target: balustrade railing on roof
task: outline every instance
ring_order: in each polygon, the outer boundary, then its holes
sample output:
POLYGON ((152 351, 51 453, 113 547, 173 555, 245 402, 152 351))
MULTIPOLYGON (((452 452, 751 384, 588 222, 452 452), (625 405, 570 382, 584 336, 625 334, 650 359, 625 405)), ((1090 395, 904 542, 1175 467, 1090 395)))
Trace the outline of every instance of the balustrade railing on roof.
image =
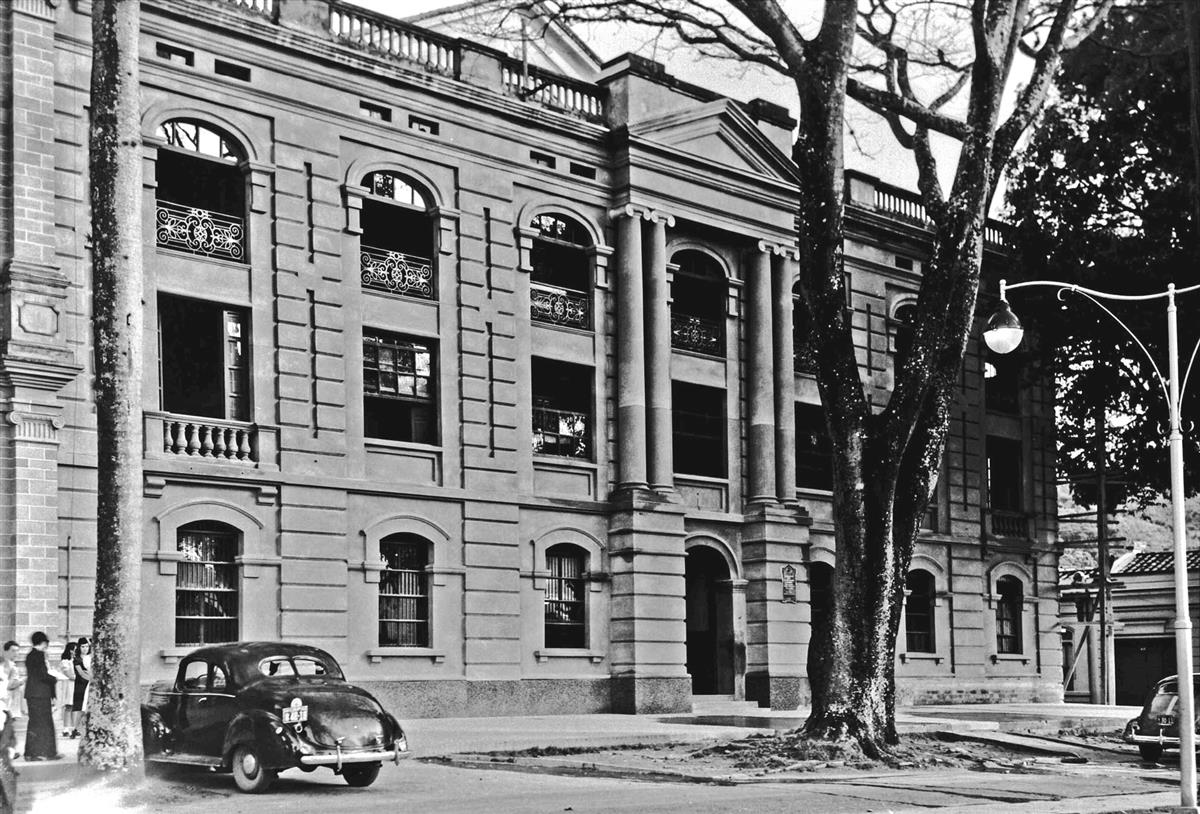
POLYGON ((593 84, 551 73, 534 67, 522 66, 520 62, 511 59, 502 65, 502 83, 506 92, 523 100, 532 100, 549 107, 564 111, 592 121, 602 120, 604 115, 604 103, 601 90, 593 84))
POLYGON ((231 4, 257 12, 268 16, 273 15, 275 4, 274 0, 226 0, 231 4))
POLYGON ((421 65, 430 70, 453 76, 457 74, 459 62, 458 44, 454 39, 377 14, 337 2, 330 2, 329 31, 335 37, 356 46, 379 52, 397 59, 421 65))
MULTIPOLYGON (((929 226, 931 222, 919 194, 872 179, 874 187, 874 198, 873 207, 878 212, 922 226, 929 226)), ((986 243, 998 246, 1008 246, 1006 235, 1007 226, 1000 221, 988 220, 984 228, 984 238, 986 243)))

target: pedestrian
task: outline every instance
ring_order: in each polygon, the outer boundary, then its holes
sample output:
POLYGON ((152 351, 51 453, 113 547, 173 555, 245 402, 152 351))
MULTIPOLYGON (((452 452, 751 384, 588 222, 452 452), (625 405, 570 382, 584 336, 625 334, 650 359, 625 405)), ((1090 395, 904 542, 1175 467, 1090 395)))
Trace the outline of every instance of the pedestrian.
MULTIPOLYGON (((15 662, 11 671, 0 663, 0 714, 3 718, 3 725, 0 729, 0 814, 10 814, 16 811, 17 791, 17 777, 19 773, 13 768, 12 761, 17 753, 13 717, 9 711, 9 688, 10 676, 15 673, 15 662)), ((10 641, 5 644, 4 651, 8 651, 10 647, 16 652, 20 651, 15 642, 10 641)), ((16 673, 16 681, 20 682, 19 673, 16 673)))
POLYGON ((54 760, 61 759, 62 755, 57 752, 56 735, 52 710, 57 682, 47 668, 46 655, 50 641, 44 632, 38 631, 31 636, 32 649, 26 659, 26 677, 25 696, 29 719, 23 756, 29 761, 54 760))
POLYGON ((91 679, 91 673, 92 659, 90 642, 87 637, 79 637, 73 659, 74 673, 75 678, 73 694, 73 711, 72 718, 74 722, 70 737, 77 738, 81 737, 80 726, 85 725, 85 713, 87 709, 88 689, 91 679))
POLYGON ((62 713, 62 726, 61 735, 68 738, 75 727, 73 695, 74 691, 75 675, 73 657, 77 646, 76 642, 68 641, 65 646, 59 664, 58 670, 62 677, 59 682, 59 701, 62 713))
POLYGON ((3 658, 0 668, 6 675, 8 690, 6 700, 6 708, 14 720, 22 717, 22 705, 24 681, 21 677, 20 669, 17 663, 19 656, 20 647, 18 643, 10 640, 3 645, 3 658))
POLYGON ((19 655, 19 644, 11 640, 4 643, 3 650, 3 658, 0 662, 0 709, 3 709, 3 725, 0 729, 0 751, 10 759, 17 753, 14 721, 16 716, 12 713, 11 700, 14 696, 14 692, 19 693, 23 683, 16 660, 19 655))

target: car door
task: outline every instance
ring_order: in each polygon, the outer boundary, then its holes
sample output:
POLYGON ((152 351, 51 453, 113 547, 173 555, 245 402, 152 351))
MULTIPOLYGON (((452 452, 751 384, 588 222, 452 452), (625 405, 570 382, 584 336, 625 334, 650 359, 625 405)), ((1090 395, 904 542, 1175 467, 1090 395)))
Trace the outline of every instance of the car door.
POLYGON ((184 742, 180 750, 195 754, 209 756, 220 756, 226 728, 236 711, 236 702, 224 665, 208 661, 198 660, 187 665, 182 688, 180 717, 184 742))

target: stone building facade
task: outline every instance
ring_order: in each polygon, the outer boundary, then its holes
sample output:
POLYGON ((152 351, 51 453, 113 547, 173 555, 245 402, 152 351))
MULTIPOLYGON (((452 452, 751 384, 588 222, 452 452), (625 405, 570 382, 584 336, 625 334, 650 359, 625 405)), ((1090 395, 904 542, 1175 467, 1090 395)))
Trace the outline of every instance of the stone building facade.
MULTIPOLYGON (((196 642, 288 638, 324 647, 404 715, 689 710, 694 695, 729 695, 783 708, 805 703, 809 625, 821 613, 836 555, 820 409, 802 326, 793 324, 795 177, 787 155, 794 121, 773 104, 733 101, 679 81, 635 55, 612 60, 585 81, 520 63, 499 51, 323 0, 148 0, 143 4, 142 69, 146 293, 143 679, 161 679, 196 642)), ((16 0, 0 9, 0 78, 7 92, 0 137, 0 626, 20 638, 39 628, 61 638, 89 632, 94 587, 95 439, 88 295, 87 136, 90 6, 85 0, 16 0)), ((1014 368, 986 359, 972 340, 936 498, 915 556, 896 669, 903 701, 1061 699, 1052 420, 1046 389, 1014 368)), ((913 195, 850 173, 846 269, 863 375, 882 404, 899 358, 929 236, 913 195)))

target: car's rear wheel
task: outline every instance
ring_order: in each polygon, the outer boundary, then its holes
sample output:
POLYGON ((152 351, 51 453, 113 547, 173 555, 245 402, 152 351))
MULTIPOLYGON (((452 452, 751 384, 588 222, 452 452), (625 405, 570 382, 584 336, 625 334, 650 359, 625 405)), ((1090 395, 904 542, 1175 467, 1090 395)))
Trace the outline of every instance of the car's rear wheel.
POLYGON ((377 779, 381 769, 381 763, 366 763, 344 766, 342 770, 343 779, 352 787, 368 787, 377 779))
POLYGON ((1162 755, 1163 749, 1160 745, 1154 744, 1139 744, 1138 748, 1142 758, 1149 762, 1158 762, 1162 755))
POLYGON ((277 770, 265 768, 262 764, 257 749, 251 744, 243 744, 236 748, 232 756, 231 766, 235 781, 239 789, 243 792, 252 794, 265 792, 271 785, 277 777, 277 770))

